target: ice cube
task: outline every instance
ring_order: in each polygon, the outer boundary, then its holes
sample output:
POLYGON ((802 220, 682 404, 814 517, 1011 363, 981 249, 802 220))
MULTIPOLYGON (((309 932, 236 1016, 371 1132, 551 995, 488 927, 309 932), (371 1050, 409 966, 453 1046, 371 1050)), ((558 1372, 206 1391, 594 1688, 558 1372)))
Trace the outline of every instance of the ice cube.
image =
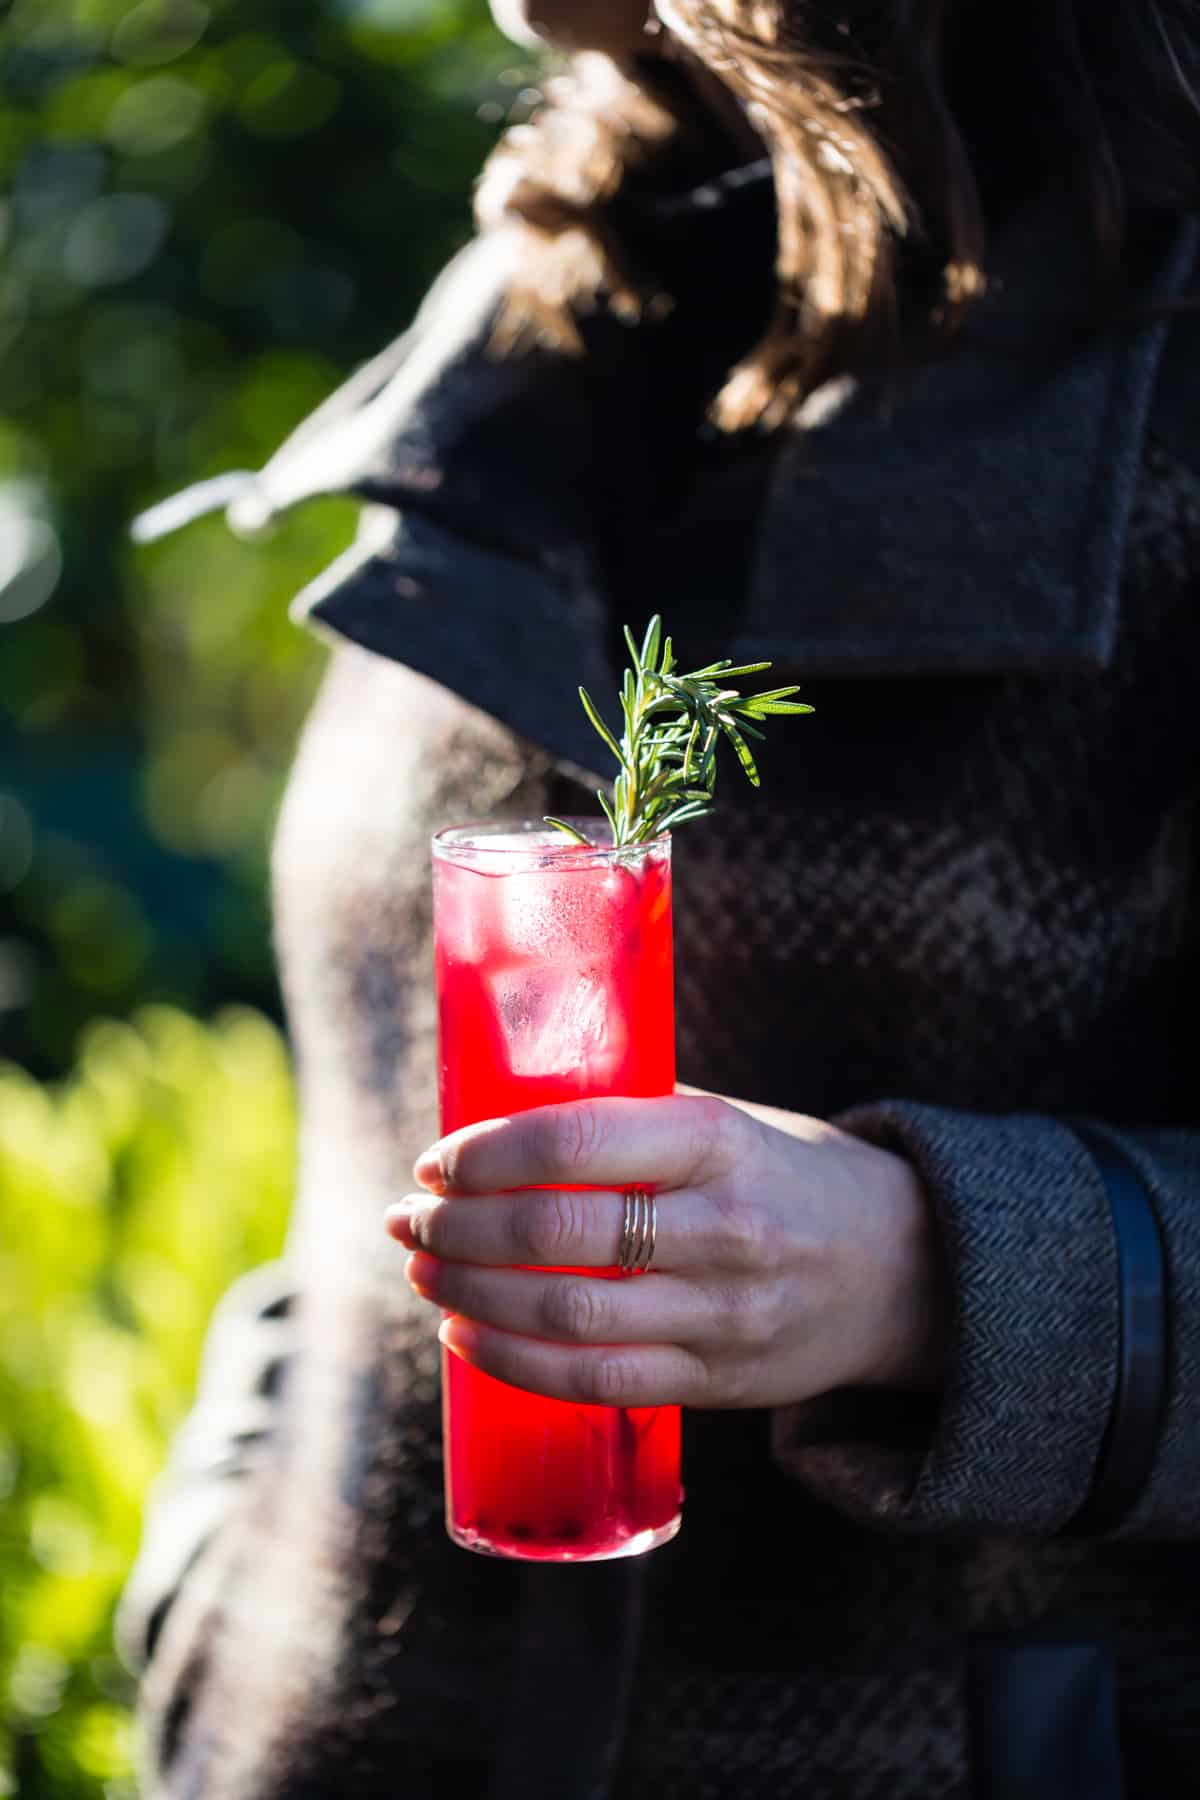
POLYGON ((543 868, 535 872, 510 875, 502 884, 502 929, 507 943, 516 954, 560 961, 602 957, 609 953, 620 932, 623 912, 629 905, 630 872, 612 867, 601 870, 594 868, 556 871, 543 868))
POLYGON ((490 983, 511 1072, 519 1077, 563 1076, 582 1086, 602 1083, 614 1077, 626 1050, 626 1027, 617 1001, 597 969, 567 972, 542 963, 535 967, 513 965, 491 975, 490 983))

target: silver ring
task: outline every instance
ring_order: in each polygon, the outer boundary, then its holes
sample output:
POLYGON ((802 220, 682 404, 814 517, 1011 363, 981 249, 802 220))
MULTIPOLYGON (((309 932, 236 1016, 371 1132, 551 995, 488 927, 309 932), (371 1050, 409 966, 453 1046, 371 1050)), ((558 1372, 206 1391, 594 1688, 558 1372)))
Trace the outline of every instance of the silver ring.
POLYGON ((617 1267, 624 1277, 648 1271, 655 1251, 657 1226, 657 1211, 655 1196, 645 1188, 635 1186, 624 1190, 624 1213, 617 1267))

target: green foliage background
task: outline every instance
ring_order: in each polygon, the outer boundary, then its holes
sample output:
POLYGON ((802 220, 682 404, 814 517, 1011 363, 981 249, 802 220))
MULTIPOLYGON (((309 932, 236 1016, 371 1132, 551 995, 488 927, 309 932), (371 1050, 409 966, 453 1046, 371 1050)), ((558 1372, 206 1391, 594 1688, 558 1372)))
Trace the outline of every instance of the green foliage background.
POLYGON ((275 1007, 265 916, 264 858, 283 773, 321 654, 286 618, 286 601, 351 535, 352 509, 333 502, 305 509, 266 546, 235 543, 216 520, 146 553, 130 549, 126 522, 144 504, 209 473, 258 465, 343 373, 402 330, 432 275, 468 233, 470 182, 531 76, 470 0, 13 0, 0 6, 0 536, 8 502, 55 535, 64 567, 54 598, 22 618, 0 613, 0 1051, 48 1074, 63 1070, 86 1018, 151 998, 205 1009, 231 996, 275 1007))
POLYGON ((138 1540, 143 1498, 189 1401, 207 1316, 235 1274, 278 1253, 290 1196, 294 1139, 293 1092, 285 1047, 275 1026, 251 1010, 227 1011, 209 1029, 173 1009, 155 1008, 128 1026, 105 1021, 88 1028, 72 1075, 53 1092, 12 1066, 0 1072, 0 1664, 0 1790, 30 1799, 132 1794, 131 1683, 111 1644, 113 1607, 138 1540))
POLYGON ((291 1184, 292 1100, 270 954, 265 879, 271 820, 322 652, 286 619, 288 598, 349 540, 353 510, 335 502, 308 507, 265 545, 239 545, 214 521, 147 552, 129 547, 126 522, 140 507, 199 477, 260 462, 342 374, 401 330, 432 275, 468 232, 470 184, 501 122, 522 115, 537 76, 494 32, 479 0, 0 0, 0 1058, 0 1420, 0 1789, 56 1799, 130 1793, 129 1686, 111 1651, 111 1611, 137 1537, 143 1494, 190 1394, 205 1318, 228 1280, 279 1247, 291 1184))

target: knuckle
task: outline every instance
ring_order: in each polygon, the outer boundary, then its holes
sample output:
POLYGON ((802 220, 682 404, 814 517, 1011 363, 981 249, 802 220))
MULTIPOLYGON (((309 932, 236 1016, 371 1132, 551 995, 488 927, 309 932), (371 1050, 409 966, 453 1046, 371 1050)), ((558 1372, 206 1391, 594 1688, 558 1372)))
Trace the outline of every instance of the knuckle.
POLYGON ((599 1124, 595 1110, 585 1104, 560 1106, 548 1117, 549 1151, 554 1162, 569 1172, 580 1170, 587 1164, 596 1148, 599 1136, 599 1124))
POLYGON ((717 1341, 743 1352, 755 1353, 767 1349, 774 1335, 770 1308, 764 1304, 758 1294, 748 1293, 742 1284, 728 1284, 719 1291, 716 1302, 717 1317, 716 1321, 717 1341))
POLYGON ((601 1354, 589 1358, 581 1364, 578 1379, 582 1398, 597 1404, 614 1405, 631 1404, 635 1388, 637 1372, 635 1361, 630 1354, 619 1351, 607 1350, 601 1354))
POLYGON ((570 1259, 570 1253, 579 1242, 581 1226, 576 1198, 568 1192, 556 1190, 544 1190, 531 1193, 525 1198, 517 1213, 517 1233, 520 1251, 536 1264, 552 1264, 570 1259))
POLYGON ((726 1267, 744 1274, 773 1270, 777 1263, 781 1248, 777 1229, 765 1210, 743 1192, 735 1191, 716 1196, 717 1253, 726 1267))
POLYGON ((552 1283, 547 1289, 542 1302, 542 1319, 551 1336, 584 1341, 601 1333, 605 1311, 602 1296, 595 1291, 597 1285, 583 1279, 552 1283))
POLYGON ((741 1115, 725 1101, 713 1096, 697 1097, 694 1106, 695 1155, 697 1161, 712 1165, 725 1165, 735 1160, 736 1152, 732 1139, 741 1115))

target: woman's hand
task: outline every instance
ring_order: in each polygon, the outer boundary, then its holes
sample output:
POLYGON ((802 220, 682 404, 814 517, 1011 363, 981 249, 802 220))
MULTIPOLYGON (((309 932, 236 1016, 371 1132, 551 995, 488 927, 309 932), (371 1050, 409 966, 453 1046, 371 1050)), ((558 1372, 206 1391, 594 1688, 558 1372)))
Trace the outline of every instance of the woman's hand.
POLYGON ((448 1313, 441 1340, 467 1361, 511 1384, 556 1398, 633 1406, 676 1402, 703 1408, 784 1405, 851 1384, 929 1387, 938 1382, 944 1307, 932 1219, 916 1175, 907 1162, 814 1119, 692 1094, 659 1099, 601 1099, 546 1107, 455 1131, 419 1158, 414 1176, 428 1192, 410 1196, 388 1213, 387 1230, 413 1252, 405 1270, 416 1291, 448 1313), (649 1276, 604 1280, 586 1274, 615 1268, 622 1229, 624 1188, 638 1184, 657 1193, 657 1244, 649 1276))

